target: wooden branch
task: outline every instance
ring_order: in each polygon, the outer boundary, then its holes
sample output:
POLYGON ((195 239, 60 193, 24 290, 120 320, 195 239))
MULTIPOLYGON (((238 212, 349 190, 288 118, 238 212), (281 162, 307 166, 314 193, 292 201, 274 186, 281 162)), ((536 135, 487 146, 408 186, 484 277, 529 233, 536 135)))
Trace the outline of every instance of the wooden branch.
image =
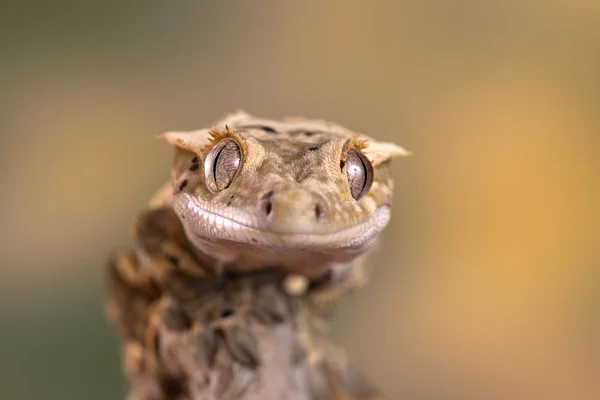
POLYGON ((336 350, 328 341, 322 327, 326 324, 308 297, 296 297, 285 293, 282 275, 276 271, 272 271, 212 279, 194 277, 177 270, 171 272, 160 289, 133 286, 119 273, 118 262, 131 261, 126 257, 121 257, 109 265, 109 292, 108 311, 120 334, 123 343, 125 367, 129 385, 129 400, 254 400, 285 399, 294 400, 375 399, 376 392, 371 384, 353 366, 347 366, 343 357, 334 357, 336 350))
POLYGON ((213 363, 210 367, 198 365, 197 354, 203 351, 191 332, 177 334, 163 329, 159 331, 162 339, 161 352, 163 369, 185 381, 188 393, 184 398, 195 399, 246 399, 250 400, 267 399, 291 399, 306 400, 310 399, 307 371, 304 365, 294 365, 292 352, 294 337, 292 324, 288 322, 268 327, 253 321, 246 327, 257 340, 257 349, 260 354, 260 364, 254 368, 234 361, 225 344, 219 346, 213 363))

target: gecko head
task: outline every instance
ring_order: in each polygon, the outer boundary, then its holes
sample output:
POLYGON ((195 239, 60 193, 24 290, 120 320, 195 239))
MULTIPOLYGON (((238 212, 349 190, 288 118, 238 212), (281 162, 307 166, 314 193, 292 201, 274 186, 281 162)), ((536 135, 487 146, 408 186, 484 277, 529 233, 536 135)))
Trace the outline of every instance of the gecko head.
POLYGON ((227 117, 214 128, 189 132, 167 132, 161 136, 176 148, 172 173, 172 204, 184 227, 189 240, 202 251, 224 261, 260 266, 266 263, 292 265, 308 262, 337 262, 350 260, 368 249, 389 221, 393 184, 389 171, 389 161, 394 157, 409 154, 395 144, 378 142, 334 124, 318 120, 293 120, 275 121, 255 118, 241 111, 227 117))

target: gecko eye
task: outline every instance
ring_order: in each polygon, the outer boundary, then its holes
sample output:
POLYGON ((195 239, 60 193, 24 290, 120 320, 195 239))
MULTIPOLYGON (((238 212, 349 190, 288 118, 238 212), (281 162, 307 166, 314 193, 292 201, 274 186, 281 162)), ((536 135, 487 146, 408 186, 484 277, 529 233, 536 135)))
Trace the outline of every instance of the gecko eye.
POLYGON ((206 183, 209 190, 214 193, 220 192, 230 186, 240 167, 241 161, 241 151, 237 142, 231 139, 225 139, 216 144, 207 154, 204 165, 206 183))
POLYGON ((346 171, 352 197, 357 200, 364 196, 371 188, 373 181, 373 169, 372 165, 365 155, 354 149, 350 149, 347 155, 347 159, 345 163, 346 171))

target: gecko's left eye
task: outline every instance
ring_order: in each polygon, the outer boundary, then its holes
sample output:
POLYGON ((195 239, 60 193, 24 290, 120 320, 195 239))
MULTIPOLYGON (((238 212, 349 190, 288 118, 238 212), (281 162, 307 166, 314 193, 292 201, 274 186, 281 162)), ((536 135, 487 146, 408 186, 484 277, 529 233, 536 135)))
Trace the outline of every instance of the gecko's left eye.
POLYGON ((372 186, 374 173, 372 165, 365 155, 354 149, 350 149, 347 154, 347 158, 345 164, 348 180, 352 197, 356 200, 358 200, 368 192, 372 186))
POLYGON ((239 146, 235 140, 231 139, 224 139, 215 145, 206 155, 204 167, 206 184, 209 190, 214 193, 220 192, 230 186, 240 167, 241 161, 241 151, 239 146))

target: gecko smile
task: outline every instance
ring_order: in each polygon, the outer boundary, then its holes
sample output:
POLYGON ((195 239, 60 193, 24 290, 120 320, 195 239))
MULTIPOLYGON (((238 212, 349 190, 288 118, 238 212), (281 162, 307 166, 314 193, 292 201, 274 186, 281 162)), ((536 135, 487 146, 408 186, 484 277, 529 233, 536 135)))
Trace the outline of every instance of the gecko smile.
POLYGON ((205 239, 209 238, 249 244, 258 247, 277 249, 324 249, 355 248, 360 247, 368 243, 377 236, 390 220, 391 208, 387 203, 377 208, 367 220, 358 223, 332 232, 295 232, 290 230, 284 231, 275 230, 270 224, 262 222, 251 214, 240 214, 234 211, 229 212, 229 215, 223 215, 204 209, 193 197, 186 193, 182 193, 180 201, 174 201, 176 211, 187 221, 186 226, 188 233, 200 239, 205 239))

